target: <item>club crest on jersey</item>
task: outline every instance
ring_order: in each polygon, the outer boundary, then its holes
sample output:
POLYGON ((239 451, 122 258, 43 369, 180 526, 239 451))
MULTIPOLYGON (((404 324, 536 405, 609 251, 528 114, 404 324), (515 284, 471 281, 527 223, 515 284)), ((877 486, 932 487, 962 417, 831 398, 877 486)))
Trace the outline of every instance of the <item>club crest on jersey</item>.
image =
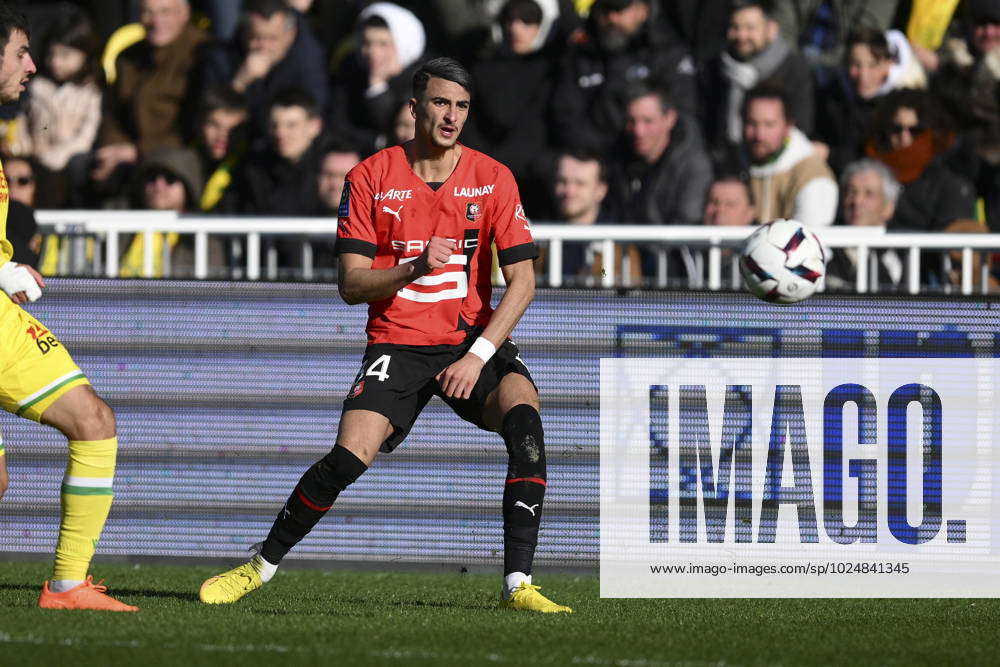
POLYGON ((466 218, 470 221, 475 222, 479 220, 482 214, 482 210, 480 204, 475 202, 471 202, 467 204, 466 214, 466 218))
POLYGON ((349 217, 349 204, 351 183, 345 180, 341 199, 338 210, 338 217, 349 217))
POLYGON ((362 393, 364 389, 365 381, 361 380, 354 385, 349 394, 349 398, 356 398, 362 393))

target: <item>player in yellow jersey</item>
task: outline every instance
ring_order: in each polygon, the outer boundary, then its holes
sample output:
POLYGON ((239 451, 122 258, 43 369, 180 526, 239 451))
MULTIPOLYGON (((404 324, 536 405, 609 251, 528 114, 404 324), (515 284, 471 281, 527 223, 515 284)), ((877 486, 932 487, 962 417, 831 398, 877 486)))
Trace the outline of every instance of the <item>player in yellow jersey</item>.
MULTIPOLYGON (((0 407, 10 412, 56 428, 69 439, 69 460, 61 490, 62 513, 52 578, 44 583, 38 602, 39 607, 53 609, 85 609, 115 611, 138 611, 137 607, 127 605, 105 594, 106 588, 93 582, 87 571, 110 507, 117 446, 114 415, 110 407, 98 397, 57 336, 19 306, 40 297, 45 282, 33 268, 12 262, 13 248, 5 236, 10 192, 0 164, 0 289, 6 296, 0 294, 0 407)), ((29 28, 25 16, 0 2, 0 105, 16 102, 36 69, 29 52, 29 28)), ((0 496, 5 488, 7 476, 4 448, 0 444, 0 496)))

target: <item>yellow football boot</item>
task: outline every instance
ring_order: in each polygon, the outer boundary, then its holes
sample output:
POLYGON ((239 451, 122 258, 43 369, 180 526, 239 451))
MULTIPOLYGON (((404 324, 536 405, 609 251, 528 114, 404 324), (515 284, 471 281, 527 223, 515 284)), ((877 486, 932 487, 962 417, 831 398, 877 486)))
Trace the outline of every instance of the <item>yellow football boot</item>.
POLYGON ((252 562, 248 562, 229 571, 212 577, 205 581, 200 588, 199 595, 201 601, 208 604, 227 604, 234 603, 245 595, 261 587, 263 582, 258 571, 252 562))
POLYGON ((573 613, 572 608, 554 603, 539 592, 540 586, 530 584, 523 581, 513 592, 510 597, 501 601, 501 607, 514 610, 534 611, 544 613, 573 613))

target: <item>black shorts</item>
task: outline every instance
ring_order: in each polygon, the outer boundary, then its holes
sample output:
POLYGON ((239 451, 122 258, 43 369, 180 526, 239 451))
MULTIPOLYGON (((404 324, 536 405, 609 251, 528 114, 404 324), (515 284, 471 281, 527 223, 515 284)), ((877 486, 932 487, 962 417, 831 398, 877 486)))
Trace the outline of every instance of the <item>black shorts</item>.
POLYGON ((499 385, 502 378, 511 373, 522 375, 535 385, 527 368, 520 358, 518 349, 512 341, 506 341, 483 367, 481 374, 468 399, 457 399, 445 397, 435 376, 465 354, 478 335, 473 333, 466 341, 458 345, 414 346, 385 343, 369 345, 366 349, 361 368, 343 404, 343 413, 352 410, 369 410, 386 416, 395 429, 381 446, 381 451, 390 452, 404 440, 417 418, 432 396, 438 395, 463 419, 485 430, 483 410, 487 398, 499 385))

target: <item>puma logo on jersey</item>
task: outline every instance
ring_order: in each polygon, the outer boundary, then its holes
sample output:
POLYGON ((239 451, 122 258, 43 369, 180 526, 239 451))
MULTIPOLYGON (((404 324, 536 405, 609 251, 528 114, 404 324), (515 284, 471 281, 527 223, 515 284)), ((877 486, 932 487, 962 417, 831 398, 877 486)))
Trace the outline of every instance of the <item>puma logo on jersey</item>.
POLYGON ((515 502, 515 507, 519 506, 525 509, 530 512, 535 517, 535 509, 540 505, 537 504, 530 506, 519 500, 515 502))
POLYGON ((396 210, 390 209, 389 207, 385 206, 382 207, 382 211, 390 214, 394 216, 397 220, 397 222, 401 222, 400 213, 403 207, 402 205, 396 210))
POLYGON ((408 200, 413 197, 413 193, 412 189, 404 190, 390 189, 390 190, 378 193, 374 195, 374 202, 391 200, 400 201, 408 200))
POLYGON ((495 184, 491 184, 489 185, 474 187, 464 187, 460 188, 456 187, 453 188, 454 196, 457 197, 470 198, 479 197, 492 194, 495 188, 495 184))

